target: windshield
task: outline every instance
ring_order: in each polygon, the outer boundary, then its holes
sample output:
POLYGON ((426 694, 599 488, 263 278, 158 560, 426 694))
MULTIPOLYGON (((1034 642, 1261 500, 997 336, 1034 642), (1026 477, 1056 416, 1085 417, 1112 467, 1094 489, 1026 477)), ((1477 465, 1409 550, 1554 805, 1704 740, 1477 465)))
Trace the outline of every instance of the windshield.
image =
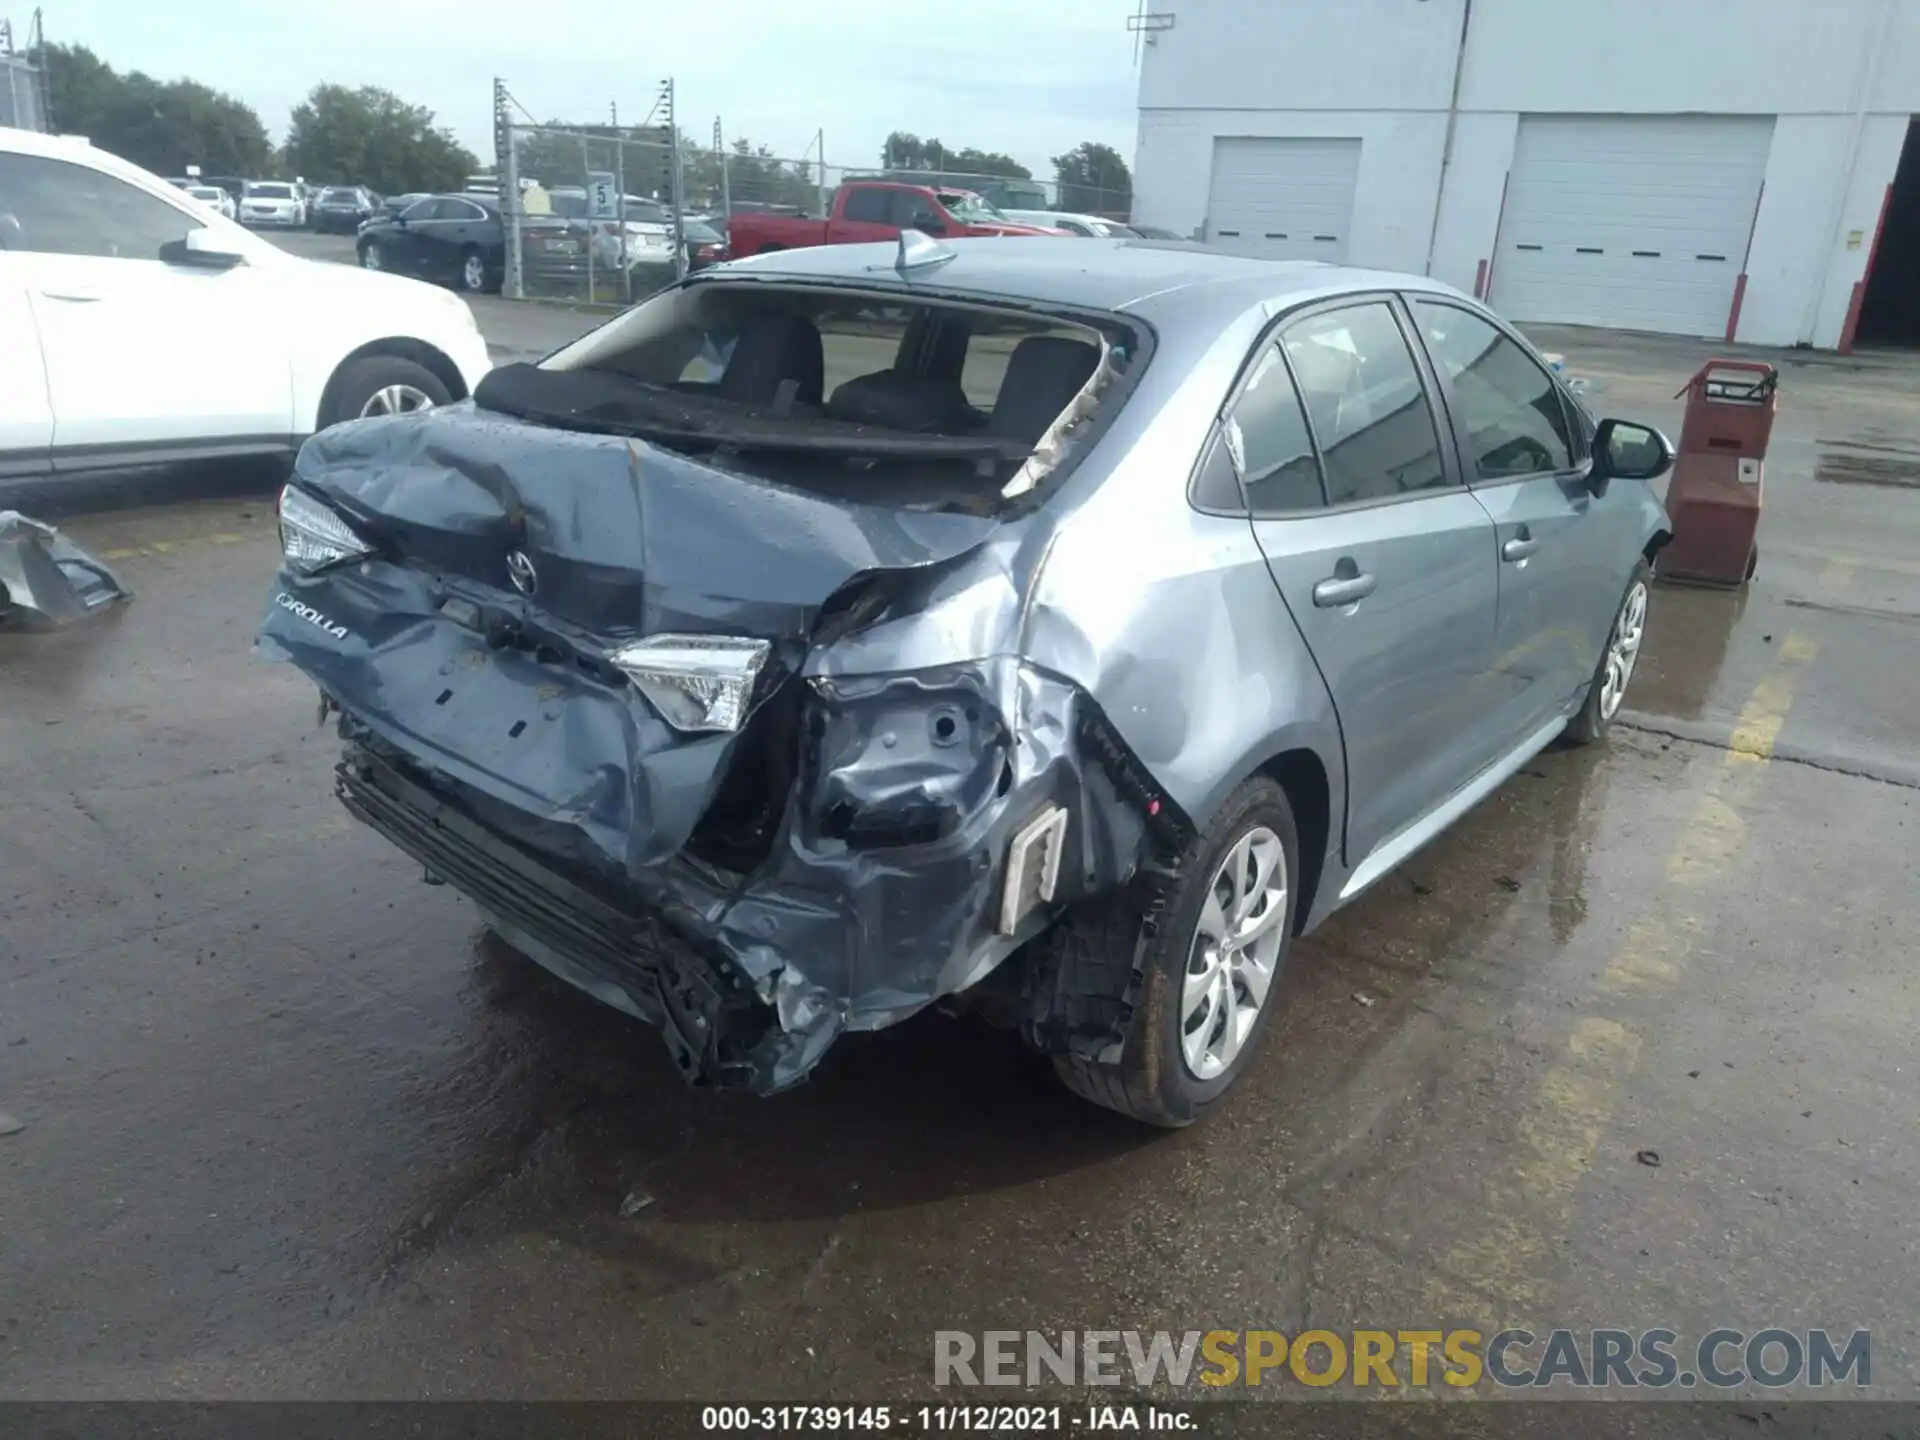
POLYGON ((583 194, 555 193, 549 192, 549 210, 552 215, 563 218, 587 218, 589 208, 587 198, 583 194))
POLYGON ((254 183, 247 187, 247 196, 255 198, 292 199, 294 194, 292 185, 270 183, 254 183))
POLYGON ((625 204, 624 215, 625 221, 652 224, 665 224, 669 223, 665 209, 657 203, 652 201, 630 199, 625 204))
POLYGON ((977 195, 970 192, 952 192, 942 191, 936 193, 938 200, 955 218, 968 223, 1008 223, 1007 218, 1003 213, 977 195))
POLYGON ((354 203, 358 201, 358 193, 353 189, 333 187, 324 190, 319 197, 322 203, 354 203))

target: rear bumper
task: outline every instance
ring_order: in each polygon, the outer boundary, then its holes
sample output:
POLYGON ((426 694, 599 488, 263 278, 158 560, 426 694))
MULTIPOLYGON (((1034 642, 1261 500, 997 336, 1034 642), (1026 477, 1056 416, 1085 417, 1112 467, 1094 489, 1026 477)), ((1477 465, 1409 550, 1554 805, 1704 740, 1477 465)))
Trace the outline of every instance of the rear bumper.
POLYGON ((337 767, 336 793, 349 812, 485 911, 506 939, 562 979, 613 1007, 661 1029, 677 1066, 686 1078, 757 1089, 749 1055, 774 1022, 771 1010, 756 998, 744 977, 721 958, 698 948, 657 915, 574 877, 497 833, 427 778, 361 745, 351 745, 337 767))

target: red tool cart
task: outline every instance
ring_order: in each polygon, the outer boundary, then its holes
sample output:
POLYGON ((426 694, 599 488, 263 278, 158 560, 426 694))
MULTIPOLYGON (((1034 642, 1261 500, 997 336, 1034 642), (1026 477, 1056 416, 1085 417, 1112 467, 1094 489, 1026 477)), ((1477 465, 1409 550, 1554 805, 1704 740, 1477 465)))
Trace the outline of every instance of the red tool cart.
POLYGON ((1682 435, 1666 501, 1674 531, 1673 540, 1659 552, 1656 569, 1661 578, 1737 587, 1753 577, 1758 557, 1756 538, 1762 502, 1762 471, 1776 409, 1778 371, 1765 362, 1717 359, 1705 364, 1676 396, 1688 399, 1682 435))

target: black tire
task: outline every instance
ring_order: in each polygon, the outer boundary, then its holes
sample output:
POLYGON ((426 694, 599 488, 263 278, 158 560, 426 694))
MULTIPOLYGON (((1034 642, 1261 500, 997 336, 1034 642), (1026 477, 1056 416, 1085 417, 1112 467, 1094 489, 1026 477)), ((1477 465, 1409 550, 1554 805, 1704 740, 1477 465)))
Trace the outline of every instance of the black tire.
MULTIPOLYGON (((1124 925, 1114 925, 1115 913, 1095 911, 1066 918, 1047 942, 1058 945, 1130 946, 1144 976, 1119 1059, 1109 1064, 1077 1055, 1058 1056, 1054 1064, 1064 1084, 1081 1097, 1147 1124, 1174 1129, 1195 1122, 1216 1106, 1250 1061, 1275 1009, 1296 922, 1300 872, 1297 830, 1285 790, 1271 779, 1255 776, 1232 794, 1205 830, 1192 840, 1174 872, 1167 903, 1150 935, 1140 925, 1137 899, 1119 895, 1099 905, 1135 907, 1124 925), (1239 1050, 1220 1072, 1202 1080, 1189 1066, 1182 1044, 1181 990, 1200 939, 1199 925, 1208 894, 1234 846, 1260 828, 1278 837, 1284 857, 1286 881, 1285 912, 1278 922, 1281 939, 1264 999, 1239 1050)), ((1213 1025, 1210 1013, 1200 1030, 1213 1025)))
POLYGON ((374 355, 350 362, 340 370, 332 387, 332 399, 328 414, 322 417, 321 428, 359 417, 376 394, 393 386, 409 387, 425 396, 431 406, 448 404, 452 397, 446 386, 433 372, 416 362, 398 356, 374 355))
POLYGON ((1611 623, 1582 707, 1568 722, 1560 738, 1563 744, 1573 748, 1588 745, 1606 737, 1615 715, 1603 713, 1603 687, 1612 648, 1629 600, 1637 586, 1643 593, 1643 606, 1651 593, 1652 567, 1642 558, 1636 564, 1611 623))
POLYGON ((1757 572, 1758 554, 1757 544, 1750 552, 1743 579, 1750 582, 1757 572))

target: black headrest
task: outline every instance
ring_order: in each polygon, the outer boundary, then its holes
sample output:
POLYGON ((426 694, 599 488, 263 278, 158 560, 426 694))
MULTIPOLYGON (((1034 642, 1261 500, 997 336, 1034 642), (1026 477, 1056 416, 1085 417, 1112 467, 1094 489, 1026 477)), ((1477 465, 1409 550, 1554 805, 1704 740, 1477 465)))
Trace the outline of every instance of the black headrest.
POLYGON ((958 381, 925 378, 894 369, 854 378, 837 387, 825 409, 829 418, 915 433, 961 434, 978 426, 978 419, 958 381))
POLYGON ((1099 349, 1091 343, 1054 336, 1036 336, 1022 340, 1013 351, 988 425, 989 434, 1035 444, 1093 374, 1099 360, 1099 349))
POLYGON ((774 404, 783 382, 791 380, 799 387, 795 398, 801 404, 820 405, 824 386, 824 359, 821 335, 813 322, 801 316, 777 313, 752 315, 742 325, 718 389, 724 398, 759 405, 774 404))

